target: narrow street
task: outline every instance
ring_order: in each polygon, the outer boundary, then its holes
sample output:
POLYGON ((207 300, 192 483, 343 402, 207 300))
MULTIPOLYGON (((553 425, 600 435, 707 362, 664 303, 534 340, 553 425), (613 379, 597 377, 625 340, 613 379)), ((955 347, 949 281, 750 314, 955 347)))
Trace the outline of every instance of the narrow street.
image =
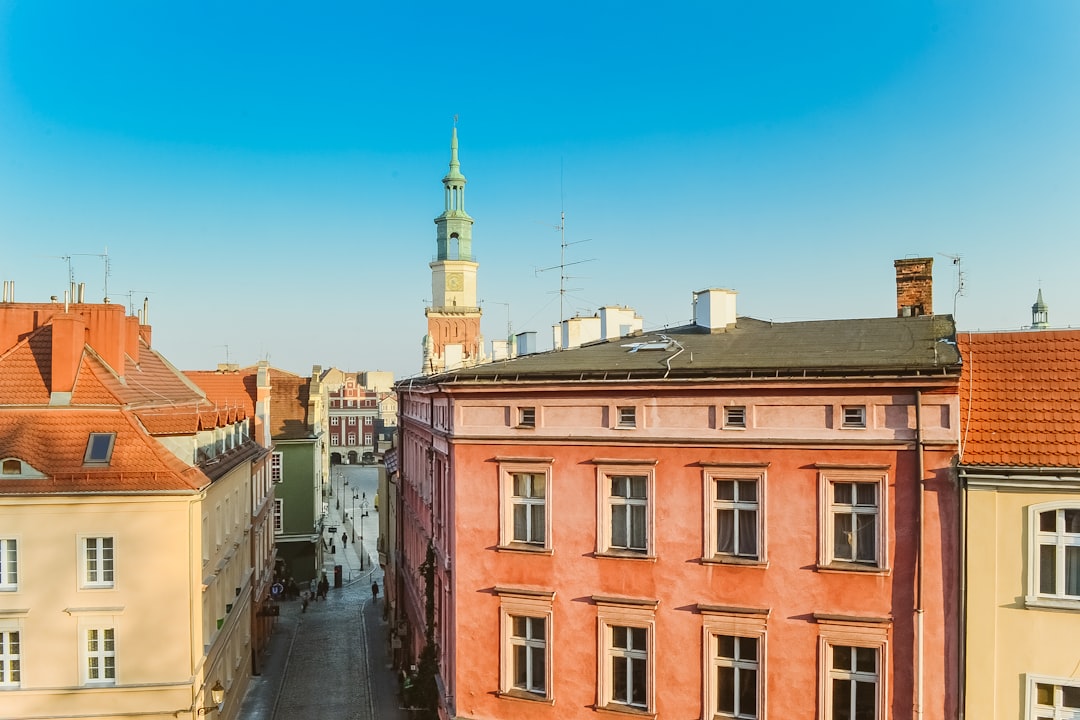
POLYGON ((291 720, 295 718, 327 720, 404 720, 411 715, 400 707, 396 678, 390 666, 387 648, 387 624, 383 619, 383 573, 377 562, 378 517, 374 505, 378 474, 375 466, 335 466, 331 474, 334 494, 328 498, 327 527, 336 527, 336 554, 325 554, 324 568, 333 586, 334 565, 342 565, 343 588, 331 588, 326 601, 311 602, 304 613, 301 601, 283 601, 268 653, 263 660, 263 673, 253 679, 239 716, 244 720, 291 720), (377 582, 380 590, 377 602, 372 598, 371 582, 377 582), (366 497, 368 517, 362 517, 361 504, 366 497), (349 543, 342 548, 341 533, 349 533, 349 543), (354 527, 351 511, 354 506, 358 521, 354 527))

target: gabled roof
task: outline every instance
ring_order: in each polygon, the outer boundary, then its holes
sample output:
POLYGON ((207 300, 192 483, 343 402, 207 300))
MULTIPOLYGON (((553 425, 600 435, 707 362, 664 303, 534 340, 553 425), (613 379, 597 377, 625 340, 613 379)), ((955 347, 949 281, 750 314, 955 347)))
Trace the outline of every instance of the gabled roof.
POLYGON ((89 493, 130 493, 197 490, 210 481, 198 468, 183 463, 143 430, 129 413, 120 409, 9 408, 0 413, 0 458, 19 458, 48 477, 41 479, 23 479, 0 476, 0 494, 89 493), (116 433, 110 461, 107 465, 83 464, 90 433, 116 433))
POLYGON ((957 336, 964 364, 960 386, 961 464, 968 466, 1003 466, 1033 468, 1080 468, 1080 330, 1040 330, 987 333, 962 333, 957 336))
POLYGON ((271 437, 276 440, 282 439, 308 439, 313 436, 308 416, 309 404, 310 379, 298 376, 294 374, 271 368, 271 398, 270 427, 271 437))
POLYGON ((184 371, 184 375, 204 392, 208 400, 220 409, 233 408, 242 408, 241 418, 254 416, 256 395, 257 369, 253 367, 235 371, 184 371))
POLYGON ((577 348, 528 355, 431 376, 400 380, 398 388, 414 384, 466 382, 510 382, 536 380, 691 380, 727 377, 746 378, 775 377, 935 375, 959 374, 959 359, 954 338, 954 325, 951 316, 926 316, 775 323, 743 317, 738 318, 735 326, 714 332, 698 326, 690 325, 584 345, 577 348))

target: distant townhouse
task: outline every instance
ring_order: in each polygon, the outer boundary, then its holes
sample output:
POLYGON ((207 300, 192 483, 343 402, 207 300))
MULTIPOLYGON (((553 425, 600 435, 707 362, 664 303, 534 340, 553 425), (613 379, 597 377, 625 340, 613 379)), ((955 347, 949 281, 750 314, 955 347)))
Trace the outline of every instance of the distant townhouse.
POLYGON ((252 554, 249 530, 252 500, 267 492, 267 451, 251 438, 251 418, 243 406, 217 407, 151 347, 151 328, 116 304, 0 303, 0 703, 3 717, 87 718, 189 717, 210 712, 221 718, 235 718, 252 670, 252 554))
POLYGON ((321 382, 321 368, 315 365, 311 377, 303 377, 275 368, 269 368, 270 388, 270 433, 273 443, 271 458, 271 479, 275 486, 274 529, 278 564, 277 573, 284 580, 291 578, 300 584, 315 578, 322 567, 323 548, 321 542, 323 511, 329 475, 329 458, 326 433, 327 423, 327 397, 321 382))
MULTIPOLYGON (((964 717, 972 719, 1072 720, 1080 717, 1080 470, 1080 330, 1035 330, 1011 332, 961 333, 958 338, 964 366, 960 390, 961 439, 959 472, 964 491, 963 548, 965 558, 963 605, 965 674, 964 717)), ((1040 291, 1032 327, 1046 327, 1046 310, 1040 291)))
POLYGON ((693 324, 399 381, 399 446, 393 454, 397 549, 388 566, 396 661, 406 671, 416 664, 425 644, 427 602, 433 602, 441 718, 591 718, 613 713, 666 718, 955 718, 959 695, 958 492, 951 472, 957 448, 959 357, 952 318, 932 315, 930 259, 897 261, 897 317, 775 324, 736 315, 734 292, 719 289, 695 293, 693 324), (436 562, 421 571, 430 547, 436 562))
POLYGON ((360 464, 366 457, 371 461, 376 445, 376 422, 379 412, 377 394, 363 387, 356 373, 344 373, 334 370, 338 377, 331 385, 329 381, 329 374, 324 378, 327 388, 329 428, 328 439, 331 464, 360 464))

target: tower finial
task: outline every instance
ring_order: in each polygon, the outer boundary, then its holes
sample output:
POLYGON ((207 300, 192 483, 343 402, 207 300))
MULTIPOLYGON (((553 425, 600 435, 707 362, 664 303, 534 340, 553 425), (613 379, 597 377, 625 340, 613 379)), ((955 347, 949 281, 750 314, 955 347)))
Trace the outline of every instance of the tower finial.
POLYGON ((1031 329, 1046 329, 1049 327, 1048 318, 1048 305, 1044 302, 1041 289, 1041 286, 1038 291, 1036 302, 1032 307, 1032 322, 1031 329))

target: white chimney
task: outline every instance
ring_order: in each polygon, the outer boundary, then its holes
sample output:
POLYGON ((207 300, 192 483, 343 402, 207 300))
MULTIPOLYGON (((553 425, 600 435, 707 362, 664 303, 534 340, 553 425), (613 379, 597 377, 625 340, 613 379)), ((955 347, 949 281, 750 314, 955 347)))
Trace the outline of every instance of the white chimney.
POLYGON ((631 308, 623 306, 607 306, 600 308, 599 312, 601 323, 601 338, 607 340, 624 337, 634 332, 641 331, 643 327, 643 321, 631 308))
POLYGON ((713 330, 721 330, 736 325, 736 290, 714 288, 695 292, 693 298, 693 316, 695 325, 713 330))

